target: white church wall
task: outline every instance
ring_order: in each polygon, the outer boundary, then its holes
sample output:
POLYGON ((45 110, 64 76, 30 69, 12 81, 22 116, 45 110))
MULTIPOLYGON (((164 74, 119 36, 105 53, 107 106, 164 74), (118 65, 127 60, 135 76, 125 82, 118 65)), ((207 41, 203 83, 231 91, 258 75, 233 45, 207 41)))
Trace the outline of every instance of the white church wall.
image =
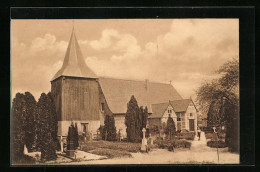
POLYGON ((167 121, 169 116, 173 118, 176 128, 177 126, 177 116, 174 111, 172 106, 170 104, 164 113, 161 119, 161 123, 163 124, 164 122, 167 126, 167 121))
POLYGON ((197 131, 197 111, 193 103, 191 101, 190 103, 185 114, 186 116, 187 127, 185 128, 188 130, 190 130, 189 119, 194 119, 194 129, 196 133, 197 131), (192 115, 192 116, 190 115, 191 113, 192 115))
MULTIPOLYGON (((89 131, 92 135, 97 133, 98 128, 99 130, 100 125, 100 121, 98 120, 94 120, 90 121, 73 121, 74 124, 77 123, 78 131, 79 134, 82 134, 83 132, 84 125, 82 124, 86 124, 87 128, 86 128, 88 133, 89 131)), ((71 125, 72 121, 58 121, 58 136, 62 135, 63 136, 67 136, 69 127, 71 125)))

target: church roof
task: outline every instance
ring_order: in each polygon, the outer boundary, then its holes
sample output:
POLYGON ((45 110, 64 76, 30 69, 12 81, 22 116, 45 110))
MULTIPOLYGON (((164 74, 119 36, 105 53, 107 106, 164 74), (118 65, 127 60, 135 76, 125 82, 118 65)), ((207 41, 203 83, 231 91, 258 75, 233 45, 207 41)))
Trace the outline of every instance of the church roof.
POLYGON ((148 117, 151 118, 161 118, 168 107, 169 106, 169 102, 167 103, 162 103, 156 104, 152 104, 152 109, 153 113, 148 117))
POLYGON ((172 105, 175 112, 184 112, 186 111, 188 107, 190 102, 191 102, 191 99, 181 99, 183 100, 178 100, 170 101, 171 105, 172 105))
POLYGON ((127 109, 127 104, 130 100, 130 99, 133 94, 138 103, 138 106, 147 106, 149 113, 152 113, 151 105, 164 102, 169 102, 169 100, 177 100, 182 98, 172 85, 170 84, 159 83, 146 81, 139 81, 131 80, 117 79, 100 77, 99 80, 100 85, 105 97, 109 107, 112 113, 126 113, 127 109))
POLYGON ((169 101, 165 103, 153 104, 152 105, 152 113, 153 111, 152 115, 149 116, 149 118, 161 118, 169 105, 171 105, 173 108, 175 113, 182 112, 186 112, 187 108, 188 108, 189 104, 191 101, 191 99, 182 99, 178 100, 174 100, 169 102, 169 101))
POLYGON ((52 79, 53 80, 61 76, 71 76, 75 77, 92 78, 97 78, 96 74, 87 66, 84 60, 84 58, 81 51, 73 29, 70 39, 70 40, 66 53, 63 64, 60 70, 56 73, 52 79))

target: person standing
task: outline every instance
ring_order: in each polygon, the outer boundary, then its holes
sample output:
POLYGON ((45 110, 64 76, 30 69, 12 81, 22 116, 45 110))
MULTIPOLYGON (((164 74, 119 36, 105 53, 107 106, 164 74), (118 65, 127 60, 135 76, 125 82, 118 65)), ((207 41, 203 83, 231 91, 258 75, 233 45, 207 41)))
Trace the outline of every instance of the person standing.
POLYGON ((198 140, 200 140, 201 131, 199 127, 198 128, 197 132, 198 134, 198 140))

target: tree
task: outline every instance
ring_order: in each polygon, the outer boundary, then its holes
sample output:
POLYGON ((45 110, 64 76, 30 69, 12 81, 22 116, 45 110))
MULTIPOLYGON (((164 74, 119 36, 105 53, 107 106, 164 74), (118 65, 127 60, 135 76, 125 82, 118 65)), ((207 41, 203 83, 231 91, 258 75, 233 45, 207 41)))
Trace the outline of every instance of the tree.
POLYGON ((57 131, 55 135, 56 128, 57 122, 52 121, 55 120, 54 114, 55 115, 56 115, 55 110, 55 108, 53 108, 53 102, 50 98, 50 95, 46 95, 45 93, 42 93, 37 104, 37 125, 36 129, 37 139, 37 145, 41 152, 41 159, 44 160, 51 160, 56 159, 57 155, 56 154, 57 145, 55 137, 57 134, 57 131))
POLYGON ((103 138, 107 137, 106 139, 109 141, 115 141, 116 139, 116 130, 114 117, 111 115, 106 115, 105 117, 104 126, 103 131, 104 129, 103 134, 104 134, 103 138), (107 136, 104 135, 107 133, 107 136))
POLYGON ((58 124, 57 115, 55 103, 53 98, 53 94, 50 92, 47 94, 48 98, 48 104, 50 112, 50 121, 49 119, 50 125, 50 130, 53 140, 57 146, 56 149, 58 149, 59 145, 58 147, 59 143, 57 134, 58 132, 58 124))
MULTIPOLYGON (((148 114, 148 110, 146 106, 144 110, 143 106, 141 106, 140 109, 140 114, 139 114, 140 116, 139 121, 140 119, 140 124, 138 124, 142 127, 136 129, 139 130, 140 134, 139 139, 141 141, 143 137, 143 134, 142 129, 145 128, 146 128, 147 124, 148 114)), ((146 131, 146 136, 148 136, 148 128, 146 131)))
POLYGON ((171 141, 172 137, 174 137, 176 133, 176 129, 175 124, 173 119, 169 116, 167 122, 167 124, 165 130, 165 134, 169 135, 167 136, 171 138, 170 139, 171 141))
POLYGON ((128 104, 127 105, 127 111, 125 117, 125 124, 127 128, 126 127, 127 138, 129 142, 139 142, 139 138, 140 132, 136 130, 136 125, 138 124, 137 119, 139 116, 140 110, 138 106, 137 102, 134 96, 132 96, 128 104))
POLYGON ((148 111, 147 106, 144 110, 142 106, 139 108, 138 104, 134 96, 132 96, 128 104, 127 105, 127 110, 125 118, 125 124, 127 128, 126 127, 127 138, 129 142, 139 142, 141 141, 143 136, 142 131, 143 128, 146 128, 148 115, 148 111))
POLYGON ((25 139, 25 143, 27 147, 29 152, 30 152, 34 149, 35 145, 33 145, 35 138, 35 120, 36 122, 35 115, 36 105, 36 101, 33 95, 29 92, 25 92, 25 97, 24 95, 25 103, 25 115, 24 120, 25 118, 24 125, 25 139))
POLYGON ((77 123, 75 123, 74 132, 76 133, 74 134, 75 140, 75 146, 76 148, 79 147, 79 141, 78 143, 79 139, 78 130, 77 123))
POLYGON ((23 94, 19 93, 18 92, 13 100, 11 113, 12 115, 11 121, 12 120, 11 130, 12 142, 11 140, 12 146, 12 159, 13 163, 15 163, 19 161, 22 158, 23 154, 23 150, 25 142, 25 132, 23 126, 23 125, 25 121, 25 98, 23 94))
POLYGON ((239 65, 238 59, 234 58, 227 62, 220 67, 216 72, 218 74, 222 76, 209 82, 207 82, 200 86, 197 91, 197 100, 200 106, 204 108, 201 109, 208 114, 208 124, 214 126, 218 127, 222 126, 226 126, 226 143, 232 151, 238 152, 238 141, 239 135, 238 137, 239 126, 238 124, 239 118, 239 65))

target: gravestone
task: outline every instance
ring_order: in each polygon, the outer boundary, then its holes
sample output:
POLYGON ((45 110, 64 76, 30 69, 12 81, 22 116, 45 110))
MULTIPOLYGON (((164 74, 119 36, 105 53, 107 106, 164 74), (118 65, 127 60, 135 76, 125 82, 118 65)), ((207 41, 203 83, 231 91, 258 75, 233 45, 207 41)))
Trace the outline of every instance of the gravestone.
POLYGON ((28 150, 25 144, 24 145, 24 154, 28 154, 28 150))
POLYGON ((153 139, 150 133, 150 142, 152 146, 153 144, 153 139))
POLYGON ((147 139, 145 138, 145 134, 146 130, 144 127, 142 131, 143 132, 143 136, 141 148, 141 151, 146 152, 147 150, 147 139))
POLYGON ((61 143, 60 141, 61 151, 61 152, 65 151, 63 149, 63 137, 61 135, 60 139, 61 143))

